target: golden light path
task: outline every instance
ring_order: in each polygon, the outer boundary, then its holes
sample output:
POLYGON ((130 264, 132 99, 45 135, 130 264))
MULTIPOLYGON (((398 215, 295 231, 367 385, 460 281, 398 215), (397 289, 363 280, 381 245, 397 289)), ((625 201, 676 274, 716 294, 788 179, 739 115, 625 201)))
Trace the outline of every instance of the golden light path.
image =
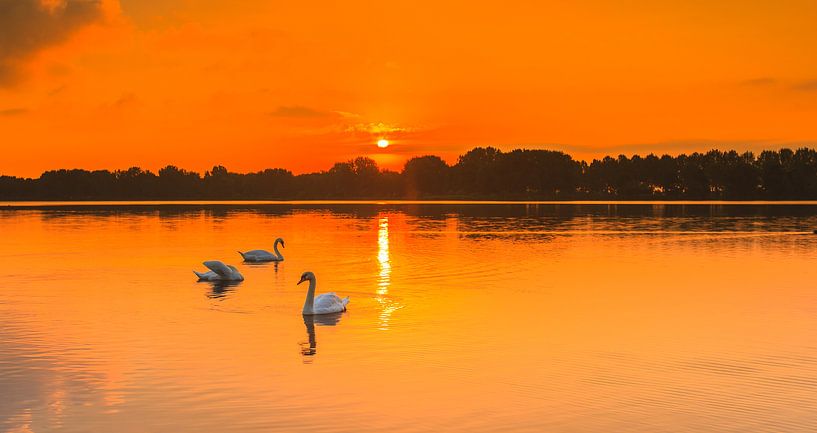
POLYGON ((393 301, 388 295, 391 278, 391 266, 389 248, 389 220, 388 216, 384 216, 378 219, 378 255, 379 275, 376 293, 377 295, 376 300, 380 304, 382 309, 379 315, 380 325, 379 330, 388 330, 391 316, 393 312, 401 308, 401 306, 393 301))

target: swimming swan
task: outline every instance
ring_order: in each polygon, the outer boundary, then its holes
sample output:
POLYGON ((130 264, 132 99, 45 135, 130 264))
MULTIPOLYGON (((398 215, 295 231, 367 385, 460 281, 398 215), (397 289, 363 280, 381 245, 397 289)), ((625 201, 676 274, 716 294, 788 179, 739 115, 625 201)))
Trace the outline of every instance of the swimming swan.
POLYGON ((202 263, 211 271, 203 273, 193 271, 198 277, 200 281, 243 281, 244 279, 243 275, 232 265, 227 265, 220 261, 215 260, 211 261, 206 261, 202 263))
POLYGON ((264 250, 253 250, 245 252, 238 251, 238 252, 246 262, 266 262, 273 261, 277 262, 285 260, 278 248, 278 244, 280 243, 282 247, 285 247, 283 238, 277 238, 274 243, 274 253, 264 250))
POLYGON ((316 279, 313 273, 308 271, 303 273, 298 284, 308 280, 309 282, 309 287, 303 309, 302 313, 305 315, 314 315, 344 312, 349 301, 349 296, 342 299, 334 293, 324 293, 315 298, 316 279))

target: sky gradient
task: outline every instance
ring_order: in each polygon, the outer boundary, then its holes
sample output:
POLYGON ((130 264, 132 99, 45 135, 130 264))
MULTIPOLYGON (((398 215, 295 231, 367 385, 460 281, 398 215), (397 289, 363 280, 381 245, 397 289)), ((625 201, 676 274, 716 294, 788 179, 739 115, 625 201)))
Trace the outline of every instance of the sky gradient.
POLYGON ((770 1, 661 1, 437 2, 273 2, 258 0, 113 0, 91 1, 0 0, 0 174, 32 176, 53 168, 159 168, 169 163, 199 172, 218 164, 242 172, 281 166, 299 172, 327 169, 334 162, 365 154, 389 169, 399 169, 408 156, 437 153, 453 163, 457 155, 475 146, 522 147, 563 150, 581 159, 621 153, 678 153, 719 147, 746 150, 817 144, 817 3, 812 0, 770 1), (383 137, 393 144, 384 151, 375 145, 383 137))

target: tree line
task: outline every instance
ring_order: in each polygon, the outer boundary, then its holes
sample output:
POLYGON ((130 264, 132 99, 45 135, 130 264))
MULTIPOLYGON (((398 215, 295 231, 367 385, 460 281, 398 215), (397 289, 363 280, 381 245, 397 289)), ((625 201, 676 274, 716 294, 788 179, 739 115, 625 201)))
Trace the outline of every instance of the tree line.
POLYGON ((621 200, 748 200, 817 199, 817 151, 811 148, 768 150, 758 153, 714 150, 704 153, 608 157, 587 162, 574 160, 571 156, 559 151, 520 149, 504 152, 492 147, 477 147, 460 156, 455 164, 450 165, 438 156, 429 155, 410 158, 400 172, 380 169, 374 160, 364 157, 337 163, 326 171, 296 175, 285 169, 277 168, 244 174, 232 172, 220 165, 201 174, 169 165, 156 173, 136 167, 116 171, 103 170, 63 169, 44 172, 39 178, 0 176, 0 200, 237 200, 342 199, 454 199, 621 200))

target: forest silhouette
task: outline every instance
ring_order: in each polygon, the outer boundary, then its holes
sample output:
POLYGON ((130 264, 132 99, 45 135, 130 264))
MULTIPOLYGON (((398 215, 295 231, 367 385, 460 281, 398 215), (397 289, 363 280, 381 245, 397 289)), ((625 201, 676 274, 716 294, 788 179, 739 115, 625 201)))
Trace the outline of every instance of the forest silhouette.
POLYGON ((219 164, 202 175, 170 165, 155 173, 136 167, 117 171, 72 169, 46 171, 37 179, 0 176, 0 200, 279 200, 302 199, 456 199, 543 200, 780 200, 817 199, 817 151, 810 148, 769 150, 758 153, 714 150, 691 154, 606 157, 589 163, 575 160, 569 155, 559 151, 519 149, 506 152, 490 147, 478 147, 460 156, 454 166, 433 155, 413 157, 406 162, 401 172, 381 170, 373 159, 362 157, 337 163, 326 171, 296 175, 286 169, 278 168, 243 174, 231 172, 219 164))

